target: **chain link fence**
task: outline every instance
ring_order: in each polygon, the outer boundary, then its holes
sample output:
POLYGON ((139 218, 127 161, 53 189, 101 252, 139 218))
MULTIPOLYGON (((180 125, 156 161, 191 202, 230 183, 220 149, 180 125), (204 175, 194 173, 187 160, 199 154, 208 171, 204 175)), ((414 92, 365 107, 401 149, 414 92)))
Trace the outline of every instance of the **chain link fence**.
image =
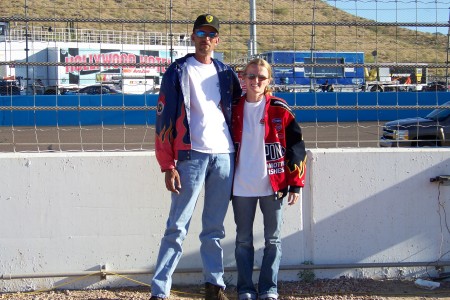
POLYGON ((448 64, 449 60, 448 9, 450 1, 340 1, 240 1, 236 0, 218 1, 149 1, 145 0, 83 1, 23 0, 4 5, 0 16, 0 95, 0 152, 33 151, 140 151, 153 149, 154 137, 153 123, 158 86, 164 69, 171 61, 193 50, 190 37, 193 21, 200 13, 210 12, 221 19, 220 41, 216 57, 231 65, 239 72, 250 58, 260 56, 268 60, 274 69, 274 89, 281 98, 287 98, 302 125, 307 147, 378 147, 388 131, 394 146, 447 145, 450 130, 444 115, 433 123, 422 124, 419 120, 438 108, 445 110, 448 105, 448 64), (83 87, 96 84, 117 86, 124 92, 119 95, 81 95, 76 93, 83 87), (385 122, 405 118, 416 118, 408 127, 386 127, 385 122), (119 60, 102 61, 94 59, 104 53, 116 53, 119 60), (397 143, 409 131, 407 143, 397 143), (125 61, 123 53, 136 57, 125 61), (128 115, 138 113, 136 122, 128 115), (424 128, 434 133, 421 134, 424 128))

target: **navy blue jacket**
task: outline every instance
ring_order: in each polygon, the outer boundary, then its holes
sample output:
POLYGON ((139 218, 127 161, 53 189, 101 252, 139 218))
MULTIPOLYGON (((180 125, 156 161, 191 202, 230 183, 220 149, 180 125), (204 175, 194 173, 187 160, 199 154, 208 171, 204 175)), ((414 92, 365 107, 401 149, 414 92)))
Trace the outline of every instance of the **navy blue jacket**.
MULTIPOLYGON (((190 128, 190 96, 189 77, 187 73, 187 58, 195 54, 188 54, 172 63, 163 75, 157 106, 155 146, 157 160, 160 165, 162 171, 169 170, 175 168, 175 160, 184 160, 190 158, 191 145, 190 128)), ((241 96, 242 92, 238 77, 231 67, 213 58, 213 63, 216 68, 219 77, 221 100, 221 106, 226 122, 229 127, 231 134, 231 116, 233 99, 237 99, 241 96)))

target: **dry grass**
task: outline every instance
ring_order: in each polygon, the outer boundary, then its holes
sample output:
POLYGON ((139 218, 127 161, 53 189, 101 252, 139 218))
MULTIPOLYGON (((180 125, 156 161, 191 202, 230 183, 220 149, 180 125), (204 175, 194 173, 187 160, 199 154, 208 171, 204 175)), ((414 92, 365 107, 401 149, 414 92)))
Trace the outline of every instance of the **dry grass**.
MULTIPOLYGON (((106 22, 96 23, 76 22, 75 27, 80 28, 126 30, 135 30, 151 32, 169 32, 171 26, 165 22, 171 19, 175 22, 172 26, 172 32, 191 32, 192 21, 200 13, 209 12, 218 16, 223 22, 221 33, 222 40, 219 50, 225 52, 225 61, 232 63, 247 55, 247 43, 249 39, 249 1, 236 0, 68 0, 20 0, 3 3, 0 17, 24 16, 24 3, 27 1, 29 17, 67 18, 88 19, 140 20, 135 23, 106 22), (173 10, 169 9, 172 2, 173 10), (141 23, 143 19, 148 23, 141 23)), ((372 51, 377 50, 379 63, 401 62, 445 64, 447 53, 447 36, 440 34, 423 33, 398 27, 376 26, 350 26, 318 25, 314 27, 315 35, 314 50, 349 51, 365 51, 366 62, 373 62, 372 51)), ((257 21, 267 22, 267 25, 257 25, 258 52, 270 50, 310 50, 312 45, 312 25, 293 25, 292 22, 310 22, 314 20, 318 22, 348 22, 360 23, 368 20, 354 16, 318 0, 279 0, 265 1, 259 0, 257 4, 257 21), (286 25, 271 25, 270 22, 287 22, 286 25)), ((57 27, 64 27, 69 25, 54 20, 52 26, 57 27)))

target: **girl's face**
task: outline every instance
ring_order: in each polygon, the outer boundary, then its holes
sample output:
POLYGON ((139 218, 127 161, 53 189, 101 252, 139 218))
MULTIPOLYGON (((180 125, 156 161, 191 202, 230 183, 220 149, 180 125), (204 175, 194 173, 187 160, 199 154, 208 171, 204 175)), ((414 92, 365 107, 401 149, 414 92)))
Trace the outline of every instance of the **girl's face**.
MULTIPOLYGON (((256 96, 259 98, 260 95, 264 94, 266 87, 269 85, 271 78, 269 78, 269 72, 265 67, 253 64, 247 67, 244 77, 244 81, 246 85, 247 93, 250 96, 256 96)), ((253 99, 256 100, 258 99, 253 99)))

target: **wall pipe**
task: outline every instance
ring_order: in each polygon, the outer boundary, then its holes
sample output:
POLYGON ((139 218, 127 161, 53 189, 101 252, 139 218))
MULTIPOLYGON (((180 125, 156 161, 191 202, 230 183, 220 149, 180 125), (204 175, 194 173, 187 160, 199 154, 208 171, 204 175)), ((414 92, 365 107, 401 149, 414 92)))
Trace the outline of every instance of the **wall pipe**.
MULTIPOLYGON (((326 264, 290 265, 280 266, 280 271, 300 270, 311 269, 337 269, 372 268, 395 267, 410 267, 429 266, 438 268, 441 267, 450 266, 450 261, 437 261, 433 262, 409 262, 387 263, 357 263, 335 264, 326 264)), ((109 275, 113 275, 117 274, 124 275, 138 275, 153 274, 153 271, 148 269, 122 270, 112 271, 114 270, 107 270, 102 267, 100 267, 98 271, 81 271, 77 272, 55 273, 23 274, 2 274, 0 277, 1 280, 26 279, 33 278, 44 278, 67 277, 73 277, 93 275, 98 274, 104 278, 109 275)), ((203 272, 203 268, 180 268, 175 271, 175 273, 199 273, 203 272)), ((224 271, 231 272, 237 271, 236 267, 226 267, 224 271)), ((261 268, 254 268, 255 271, 259 271, 261 268)))

